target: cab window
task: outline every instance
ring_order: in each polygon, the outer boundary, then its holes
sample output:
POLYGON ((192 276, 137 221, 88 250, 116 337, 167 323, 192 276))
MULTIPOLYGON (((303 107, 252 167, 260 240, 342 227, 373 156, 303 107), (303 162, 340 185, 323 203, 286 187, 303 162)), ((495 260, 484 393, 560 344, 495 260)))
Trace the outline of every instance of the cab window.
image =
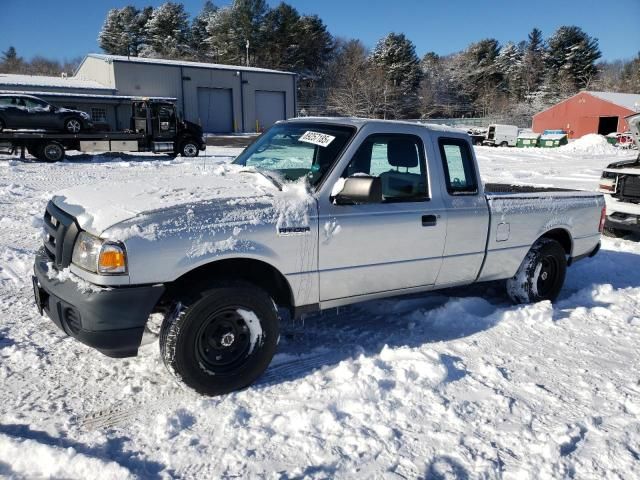
POLYGON ((389 202, 423 201, 428 199, 428 192, 425 155, 422 141, 418 136, 403 134, 375 134, 367 138, 360 146, 342 175, 345 178, 356 175, 367 175, 381 178, 383 201, 389 202))

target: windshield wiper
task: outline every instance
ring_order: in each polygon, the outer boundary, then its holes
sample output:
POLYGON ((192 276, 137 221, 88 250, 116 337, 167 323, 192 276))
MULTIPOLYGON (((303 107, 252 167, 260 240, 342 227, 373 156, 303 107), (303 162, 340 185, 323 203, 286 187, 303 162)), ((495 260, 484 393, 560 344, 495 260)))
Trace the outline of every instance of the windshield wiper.
POLYGON ((253 169, 246 169, 241 171, 243 172, 241 173, 254 173, 259 174, 271 181, 274 186, 280 191, 284 190, 283 189, 283 186, 281 182, 277 179, 277 177, 271 174, 264 171, 265 170, 253 169))

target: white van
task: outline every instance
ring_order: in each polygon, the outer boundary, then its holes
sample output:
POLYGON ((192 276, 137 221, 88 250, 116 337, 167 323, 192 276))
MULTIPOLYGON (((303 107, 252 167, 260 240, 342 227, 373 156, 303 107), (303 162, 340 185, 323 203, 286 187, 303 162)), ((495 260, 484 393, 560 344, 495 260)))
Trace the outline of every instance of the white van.
POLYGON ((517 126, 513 125, 491 124, 488 128, 486 138, 483 143, 483 145, 496 146, 504 146, 502 147, 510 146, 514 147, 516 146, 519 129, 517 126))

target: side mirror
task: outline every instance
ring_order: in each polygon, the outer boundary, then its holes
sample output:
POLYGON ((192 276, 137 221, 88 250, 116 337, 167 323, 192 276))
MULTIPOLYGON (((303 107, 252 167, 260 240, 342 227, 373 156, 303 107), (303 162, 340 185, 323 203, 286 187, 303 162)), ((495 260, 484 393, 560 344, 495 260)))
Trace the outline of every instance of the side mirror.
POLYGON ((355 176, 345 179, 342 190, 335 195, 334 200, 337 205, 348 205, 361 204, 382 203, 382 187, 380 177, 360 176, 355 176))
POLYGON ((49 104, 47 109, 50 113, 51 112, 55 113, 58 109, 56 106, 49 104))

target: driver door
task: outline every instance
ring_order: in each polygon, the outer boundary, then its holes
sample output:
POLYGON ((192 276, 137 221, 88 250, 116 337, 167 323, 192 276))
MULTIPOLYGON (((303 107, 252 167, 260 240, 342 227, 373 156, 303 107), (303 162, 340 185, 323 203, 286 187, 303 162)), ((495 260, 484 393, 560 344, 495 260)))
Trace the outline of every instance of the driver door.
POLYGON ((363 175, 381 178, 383 200, 379 204, 339 205, 334 202, 320 202, 319 240, 320 302, 391 291, 401 292, 413 288, 434 285, 442 262, 446 229, 446 214, 439 196, 432 198, 430 194, 425 148, 421 136, 402 134, 372 134, 363 141, 342 173, 341 178, 363 175))

